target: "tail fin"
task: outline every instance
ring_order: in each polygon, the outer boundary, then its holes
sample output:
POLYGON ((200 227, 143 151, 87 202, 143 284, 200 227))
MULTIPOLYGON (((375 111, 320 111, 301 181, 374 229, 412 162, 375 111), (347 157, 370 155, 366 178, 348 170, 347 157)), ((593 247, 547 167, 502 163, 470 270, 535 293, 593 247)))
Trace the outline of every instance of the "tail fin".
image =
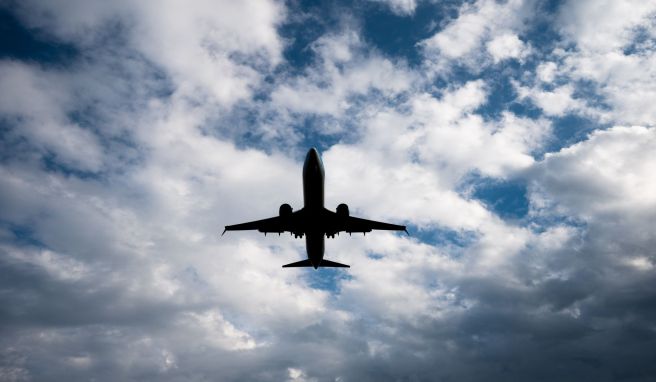
MULTIPOLYGON (((335 267, 350 268, 350 266, 348 265, 335 262, 323 259, 319 265, 319 267, 335 267)), ((282 266, 283 268, 294 267, 313 267, 313 266, 309 259, 305 259, 307 260, 304 260, 288 264, 282 266)))

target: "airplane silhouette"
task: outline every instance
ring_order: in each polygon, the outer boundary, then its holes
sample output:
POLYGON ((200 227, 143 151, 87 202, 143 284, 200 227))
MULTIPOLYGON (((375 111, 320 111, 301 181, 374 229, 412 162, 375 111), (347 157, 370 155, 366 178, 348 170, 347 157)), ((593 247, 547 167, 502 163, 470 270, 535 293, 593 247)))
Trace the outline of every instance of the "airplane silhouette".
POLYGON ((284 265, 283 268, 292 267, 343 267, 347 268, 351 266, 324 259, 324 236, 331 239, 340 232, 346 232, 350 234, 354 232, 365 234, 374 230, 391 230, 404 231, 408 233, 405 226, 373 221, 350 216, 348 206, 343 203, 337 206, 336 212, 330 211, 324 207, 324 168, 319 153, 315 148, 311 148, 307 154, 303 169, 303 187, 304 207, 294 212, 289 204, 282 204, 279 209, 279 216, 240 224, 226 226, 222 236, 226 231, 249 230, 257 230, 264 233, 276 233, 289 232, 297 238, 306 236, 306 250, 308 259, 284 265))

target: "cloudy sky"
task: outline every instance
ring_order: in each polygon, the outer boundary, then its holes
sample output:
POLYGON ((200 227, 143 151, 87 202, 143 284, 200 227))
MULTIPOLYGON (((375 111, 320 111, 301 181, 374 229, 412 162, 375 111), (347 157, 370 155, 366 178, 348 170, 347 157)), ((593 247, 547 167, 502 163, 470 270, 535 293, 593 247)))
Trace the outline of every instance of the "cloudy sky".
POLYGON ((467 1, 388 0, 354 1, 176 1, 0 0, 0 380, 191 381, 305 381, 654 380, 656 365, 656 2, 603 0, 467 1), (280 203, 302 206, 301 169, 306 150, 314 145, 321 151, 326 169, 326 204, 330 209, 345 201, 355 215, 409 225, 410 236, 381 232, 326 241, 326 258, 352 265, 348 270, 282 269, 280 265, 305 258, 304 241, 243 231, 219 237, 224 225, 277 215, 280 203))

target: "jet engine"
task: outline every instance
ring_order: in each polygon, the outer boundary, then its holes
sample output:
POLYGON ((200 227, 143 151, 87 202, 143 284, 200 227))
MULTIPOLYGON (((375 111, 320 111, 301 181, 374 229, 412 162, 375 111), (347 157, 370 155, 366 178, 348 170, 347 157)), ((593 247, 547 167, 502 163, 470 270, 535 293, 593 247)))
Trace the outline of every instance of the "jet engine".
POLYGON ((279 209, 279 213, 280 217, 287 217, 291 215, 293 210, 292 211, 292 207, 288 204, 284 203, 286 204, 282 204, 279 209))
POLYGON ((349 215, 349 209, 347 204, 346 204, 343 203, 338 205, 336 211, 337 215, 341 216, 342 217, 348 217, 349 215))

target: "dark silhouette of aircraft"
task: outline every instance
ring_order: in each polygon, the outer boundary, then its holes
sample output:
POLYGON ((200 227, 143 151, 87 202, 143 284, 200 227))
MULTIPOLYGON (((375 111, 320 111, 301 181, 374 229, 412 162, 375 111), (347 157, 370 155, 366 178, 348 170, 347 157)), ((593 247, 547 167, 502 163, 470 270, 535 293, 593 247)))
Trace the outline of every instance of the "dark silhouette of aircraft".
POLYGON ((282 204, 279 209, 279 216, 240 224, 226 226, 222 236, 226 231, 249 230, 257 230, 264 233, 278 233, 289 232, 297 238, 305 236, 308 259, 284 265, 283 268, 290 267, 343 267, 347 268, 351 266, 324 259, 324 237, 333 238, 341 232, 365 234, 374 230, 388 230, 407 231, 405 226, 373 221, 350 216, 348 206, 343 203, 337 206, 336 212, 330 211, 324 207, 324 169, 319 153, 315 148, 311 148, 307 154, 303 169, 303 187, 304 207, 294 212, 289 204, 282 204))

